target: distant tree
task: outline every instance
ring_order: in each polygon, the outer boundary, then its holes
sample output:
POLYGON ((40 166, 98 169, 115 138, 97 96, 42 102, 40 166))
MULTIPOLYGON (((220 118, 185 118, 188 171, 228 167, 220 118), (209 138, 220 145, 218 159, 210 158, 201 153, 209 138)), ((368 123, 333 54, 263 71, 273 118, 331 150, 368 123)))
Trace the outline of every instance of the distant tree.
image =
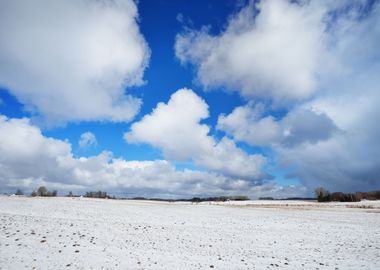
POLYGON ((244 201, 249 200, 249 197, 248 196, 238 195, 240 196, 235 196, 231 197, 231 200, 240 201, 244 201))
POLYGON ((347 202, 355 202, 360 201, 364 197, 363 193, 347 193, 339 192, 335 192, 331 194, 331 199, 332 201, 347 202))
POLYGON ((45 186, 40 186, 37 191, 37 196, 46 196, 48 192, 47 191, 47 190, 45 186))
POLYGON ((272 197, 259 197, 259 200, 274 200, 274 198, 272 197))
POLYGON ((201 198, 197 197, 193 197, 191 200, 191 202, 197 202, 197 203, 202 201, 201 198))
POLYGON ((74 196, 72 192, 73 191, 69 191, 68 195, 65 196, 70 197, 74 197, 74 196))
POLYGON ((57 190, 49 191, 47 190, 45 186, 41 186, 36 190, 38 191, 33 191, 31 194, 31 196, 36 197, 34 196, 47 197, 53 197, 57 196, 57 190))
POLYGON ((362 192, 356 192, 355 195, 361 199, 372 200, 379 200, 380 198, 380 190, 376 190, 378 191, 362 192))
POLYGON ((84 196, 84 197, 95 198, 109 198, 109 197, 106 192, 99 191, 95 192, 93 191, 89 191, 91 192, 86 192, 84 196))
POLYGON ((329 191, 322 187, 318 187, 315 189, 315 193, 317 197, 318 202, 326 202, 331 201, 331 196, 329 191))
POLYGON ((344 193, 340 192, 335 192, 331 194, 331 200, 334 201, 344 201, 344 193))
POLYGON ((17 195, 24 195, 23 191, 21 189, 17 189, 16 193, 14 194, 17 195))

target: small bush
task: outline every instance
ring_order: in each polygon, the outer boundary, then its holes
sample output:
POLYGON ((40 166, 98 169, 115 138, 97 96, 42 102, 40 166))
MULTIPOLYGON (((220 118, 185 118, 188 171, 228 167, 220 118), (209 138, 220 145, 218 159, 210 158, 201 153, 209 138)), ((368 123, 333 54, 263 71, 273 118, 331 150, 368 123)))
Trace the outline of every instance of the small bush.
POLYGON ((24 195, 23 191, 21 189, 17 189, 16 193, 14 194, 16 195, 20 195, 18 196, 23 195, 24 195))

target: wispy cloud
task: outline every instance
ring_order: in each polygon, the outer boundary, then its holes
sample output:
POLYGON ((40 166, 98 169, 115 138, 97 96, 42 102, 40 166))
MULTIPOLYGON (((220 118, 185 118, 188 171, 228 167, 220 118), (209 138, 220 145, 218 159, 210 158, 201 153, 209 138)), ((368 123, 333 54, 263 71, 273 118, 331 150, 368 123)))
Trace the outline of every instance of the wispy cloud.
POLYGON ((91 147, 95 147, 97 144, 96 136, 91 132, 86 132, 82 134, 81 134, 80 138, 78 142, 79 147, 82 149, 87 149, 91 147))

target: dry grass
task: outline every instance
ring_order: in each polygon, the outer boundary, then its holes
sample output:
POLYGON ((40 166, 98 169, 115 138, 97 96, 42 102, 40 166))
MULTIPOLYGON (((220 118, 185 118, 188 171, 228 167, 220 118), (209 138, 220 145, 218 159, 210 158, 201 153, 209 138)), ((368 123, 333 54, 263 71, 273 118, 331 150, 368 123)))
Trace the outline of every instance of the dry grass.
POLYGON ((373 209, 375 208, 371 205, 346 205, 347 208, 354 208, 369 209, 373 209))

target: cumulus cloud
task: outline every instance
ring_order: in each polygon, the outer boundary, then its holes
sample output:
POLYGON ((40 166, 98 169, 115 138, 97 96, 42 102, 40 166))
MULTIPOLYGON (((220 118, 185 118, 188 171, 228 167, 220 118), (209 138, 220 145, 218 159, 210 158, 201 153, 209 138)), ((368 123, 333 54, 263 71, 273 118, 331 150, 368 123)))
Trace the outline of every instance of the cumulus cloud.
POLYGON ((339 130, 330 118, 324 113, 314 111, 310 109, 298 108, 288 113, 284 118, 277 120, 272 116, 262 116, 265 112, 265 106, 261 103, 253 105, 240 106, 234 109, 232 113, 228 115, 223 114, 219 116, 218 121, 217 128, 225 132, 234 138, 234 140, 245 142, 252 145, 267 146, 285 145, 289 147, 306 143, 316 143, 330 138, 333 134, 339 130))
POLYGON ((327 140, 314 144, 310 144, 304 147, 286 148, 282 147, 277 149, 280 161, 288 165, 293 164, 297 169, 293 174, 303 180, 306 185, 313 186, 320 183, 333 190, 363 190, 376 189, 380 187, 380 156, 377 149, 380 149, 379 140, 380 132, 379 123, 380 108, 378 104, 380 100, 379 87, 380 80, 378 75, 380 71, 378 45, 380 41, 380 3, 377 2, 368 7, 369 3, 363 2, 368 5, 358 6, 351 9, 349 13, 338 19, 333 31, 335 42, 332 50, 339 60, 344 70, 325 78, 321 85, 321 94, 302 106, 323 113, 333 120, 337 127, 343 131, 336 134, 327 140))
POLYGON ((309 99, 289 108, 289 112, 280 120, 268 114, 268 110, 259 109, 261 105, 252 105, 252 102, 245 106, 238 107, 230 115, 220 115, 217 127, 239 141, 244 141, 253 145, 269 145, 273 149, 279 164, 293 171, 288 176, 298 178, 309 188, 322 185, 332 190, 354 191, 376 189, 380 187, 380 157, 377 149, 380 149, 379 141, 380 129, 378 124, 380 112, 378 104, 380 99, 379 91, 380 57, 378 46, 380 39, 380 3, 368 1, 334 1, 340 5, 333 5, 331 0, 326 7, 331 17, 324 22, 330 21, 324 35, 328 54, 333 58, 336 69, 323 74, 322 67, 317 68, 319 75, 315 85, 316 91, 309 99))
POLYGON ((86 132, 82 134, 81 135, 78 144, 80 148, 84 149, 87 148, 92 147, 97 145, 97 141, 95 135, 91 132, 86 132))
POLYGON ((265 163, 265 158, 261 155, 250 155, 239 149, 233 141, 227 138, 223 138, 219 141, 209 135, 210 129, 207 125, 199 123, 209 116, 208 107, 204 100, 188 89, 181 89, 172 94, 167 104, 163 103, 159 103, 152 113, 144 116, 141 121, 133 123, 129 132, 125 133, 124 138, 131 143, 147 143, 162 150, 165 157, 171 160, 182 161, 192 160, 198 165, 213 171, 235 177, 245 178, 258 180, 264 177, 261 169, 265 163))
MULTIPOLYGON (((182 64, 191 63, 197 68, 197 80, 207 89, 223 87, 231 91, 237 91, 243 96, 248 98, 257 97, 271 98, 276 100, 301 99, 309 96, 316 90, 316 79, 319 74, 321 61, 328 59, 325 55, 324 36, 325 25, 322 21, 327 10, 315 1, 299 1, 270 0, 257 2, 252 1, 238 13, 231 17, 225 30, 218 35, 209 34, 209 27, 204 27, 200 30, 187 30, 177 35, 175 46, 176 55, 182 64)), ((323 68, 327 69, 325 61, 323 68)))
POLYGON ((221 114, 218 118, 217 129, 224 131, 235 139, 233 140, 245 142, 252 145, 258 145, 263 146, 270 145, 279 141, 281 136, 281 130, 279 125, 275 118, 271 116, 269 116, 262 118, 265 108, 264 104, 257 104, 255 105, 251 104, 249 105, 236 107, 229 115, 221 114))
POLYGON ((114 158, 111 152, 105 151, 98 155, 89 157, 74 157, 71 150, 71 146, 68 142, 47 137, 42 134, 39 128, 30 123, 30 119, 10 119, 0 115, 0 189, 4 191, 13 191, 17 188, 28 190, 36 189, 40 185, 45 185, 50 189, 71 190, 82 193, 89 190, 100 189, 115 193, 144 196, 181 197, 224 195, 248 195, 254 198, 261 196, 285 196, 291 192, 298 195, 306 193, 302 186, 294 186, 282 187, 270 182, 260 186, 255 186, 251 181, 224 176, 218 173, 193 170, 178 170, 167 160, 141 161, 128 161, 121 158, 114 158))
POLYGON ((378 89, 379 82, 378 75, 380 71, 379 67, 374 66, 365 70, 365 74, 359 74, 349 78, 340 85, 337 81, 335 85, 340 91, 318 98, 305 105, 322 112, 331 117, 342 132, 337 133, 327 140, 314 144, 292 147, 280 147, 276 149, 280 163, 297 169, 293 171, 292 175, 302 179, 303 183, 310 187, 314 186, 318 183, 332 190, 343 190, 350 191, 378 189, 380 185, 380 159, 379 148, 380 128, 378 124, 380 120, 380 109, 378 105, 380 98, 378 89))
POLYGON ((91 120, 130 121, 139 110, 142 101, 124 93, 125 87, 143 84, 143 73, 148 64, 150 51, 139 29, 137 22, 138 14, 135 2, 131 0, 102 1, 90 0, 69 1, 61 0, 54 1, 40 0, 32 1, 6 0, 0 2, 0 86, 6 89, 12 94, 33 114, 43 118, 47 124, 52 125, 69 121, 91 120))

